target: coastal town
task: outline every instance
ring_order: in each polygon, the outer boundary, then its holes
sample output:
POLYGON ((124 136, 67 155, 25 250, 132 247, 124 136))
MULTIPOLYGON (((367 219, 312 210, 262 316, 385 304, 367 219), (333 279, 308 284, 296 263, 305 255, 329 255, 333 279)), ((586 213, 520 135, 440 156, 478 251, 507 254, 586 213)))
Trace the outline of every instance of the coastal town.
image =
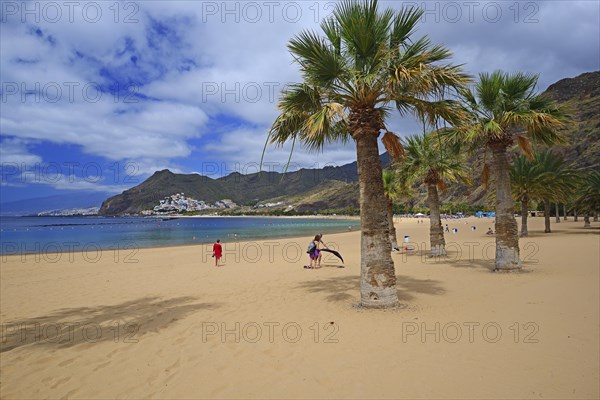
MULTIPOLYGON (((242 207, 230 199, 223 199, 210 203, 190 197, 186 197, 184 193, 177 193, 159 200, 159 204, 150 209, 144 210, 139 213, 144 216, 161 215, 199 212, 203 211, 212 210, 218 211, 220 210, 241 208, 246 209, 250 208, 255 209, 267 209, 285 206, 285 202, 281 201, 275 202, 257 202, 253 207, 242 207)), ((285 210, 289 210, 294 209, 291 205, 285 210)))
POLYGON ((236 208, 237 204, 230 199, 225 199, 219 200, 211 204, 204 201, 185 196, 185 193, 177 193, 171 196, 167 196, 163 199, 159 200, 159 204, 150 210, 144 210, 140 213, 146 216, 188 212, 236 208))

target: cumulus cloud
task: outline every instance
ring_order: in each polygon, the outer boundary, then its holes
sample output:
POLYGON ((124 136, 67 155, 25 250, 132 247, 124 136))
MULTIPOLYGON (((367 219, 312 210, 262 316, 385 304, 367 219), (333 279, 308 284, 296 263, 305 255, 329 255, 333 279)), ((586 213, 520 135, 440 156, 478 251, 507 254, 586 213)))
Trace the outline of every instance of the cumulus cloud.
MULTIPOLYGON (((158 169, 168 168, 180 172, 201 170, 200 162, 208 158, 243 164, 259 162, 267 130, 277 114, 276 102, 279 92, 285 85, 300 80, 299 72, 286 48, 288 40, 303 29, 318 29, 318 22, 332 11, 334 2, 154 1, 150 2, 100 3, 100 18, 93 3, 78 3, 72 11, 60 2, 62 17, 57 19, 42 1, 29 3, 30 10, 38 4, 38 15, 7 8, 3 2, 0 55, 2 110, 0 129, 3 161, 21 159, 38 162, 42 157, 30 152, 27 144, 35 141, 78 146, 82 152, 110 160, 136 162, 138 175, 147 175, 158 169)), ((558 79, 599 68, 599 11, 596 3, 587 1, 517 2, 404 2, 388 1, 381 4, 395 8, 414 5, 427 9, 416 36, 428 34, 435 43, 443 43, 454 52, 453 62, 464 64, 467 71, 474 74, 495 69, 540 73, 540 91, 558 79)), ((353 143, 345 144, 328 145, 323 153, 315 155, 296 145, 293 161, 297 167, 331 163, 338 165, 355 160, 353 143)), ((420 131, 419 124, 411 119, 394 116, 390 122, 391 129, 404 136, 420 131)), ((281 149, 269 146, 265 161, 286 164, 290 145, 281 149)), ((26 3, 8 2, 22 8, 26 3)))
POLYGON ((28 146, 28 142, 19 138, 5 138, 0 141, 0 159, 2 160, 2 164, 12 164, 16 165, 27 164, 34 164, 39 163, 42 161, 41 157, 31 153, 28 146))

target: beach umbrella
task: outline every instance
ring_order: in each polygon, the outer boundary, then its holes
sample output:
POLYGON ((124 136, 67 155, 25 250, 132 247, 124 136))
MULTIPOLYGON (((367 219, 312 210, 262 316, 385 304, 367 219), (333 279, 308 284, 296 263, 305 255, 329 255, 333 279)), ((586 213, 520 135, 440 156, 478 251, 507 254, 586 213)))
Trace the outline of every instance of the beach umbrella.
POLYGON ((331 253, 340 259, 342 262, 343 263, 344 261, 340 253, 334 250, 329 249, 325 248, 319 250, 322 251, 331 253))

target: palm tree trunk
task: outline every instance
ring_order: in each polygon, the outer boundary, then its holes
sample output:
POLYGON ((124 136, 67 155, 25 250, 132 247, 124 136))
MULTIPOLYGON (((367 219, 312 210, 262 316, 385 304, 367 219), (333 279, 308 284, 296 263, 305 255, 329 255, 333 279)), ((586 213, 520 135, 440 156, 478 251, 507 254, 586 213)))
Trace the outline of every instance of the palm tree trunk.
POLYGON ((394 249, 398 248, 397 239, 396 229, 394 224, 393 211, 393 202, 391 199, 387 199, 387 209, 389 228, 390 231, 389 236, 392 248, 393 249, 394 249))
POLYGON ((567 208, 566 204, 563 204, 563 220, 566 221, 567 219, 567 208))
POLYGON ((577 209, 574 209, 574 222, 578 222, 578 216, 577 209))
POLYGON ((544 232, 547 233, 551 233, 550 218, 550 203, 549 199, 545 198, 543 199, 544 205, 544 212, 545 224, 545 228, 544 232))
POLYGON ((430 209, 430 241, 431 251, 430 256, 433 257, 442 256, 446 255, 444 234, 440 214, 440 203, 436 184, 429 183, 427 187, 428 189, 428 195, 427 202, 430 209))
POLYGON ((561 222, 560 217, 559 211, 559 207, 558 203, 555 203, 555 211, 556 223, 560 223, 561 222))
POLYGON ((584 228, 588 228, 591 227, 590 218, 589 214, 587 212, 584 217, 584 228))
MULTIPOLYGON (((386 308, 395 306, 398 302, 394 264, 391 255, 391 245, 389 235, 389 226, 386 199, 384 193, 382 177, 382 168, 378 153, 377 130, 369 129, 362 124, 361 129, 356 135, 358 175, 360 194, 361 238, 361 277, 360 286, 362 306, 372 308, 386 308)), ((363 122, 366 118, 359 121, 363 122)))
POLYGON ((492 148, 492 166, 495 173, 496 195, 496 251, 495 270, 506 271, 521 269, 521 262, 519 256, 519 247, 518 228, 517 223, 514 217, 514 206, 511 189, 511 184, 509 171, 510 167, 506 147, 504 145, 492 148))
POLYGON ((521 235, 519 236, 524 237, 528 236, 528 224, 527 226, 528 218, 528 197, 529 196, 525 195, 522 197, 521 204, 521 235))
POLYGON ((598 222, 598 214, 596 211, 594 214, 593 220, 594 222, 598 222))

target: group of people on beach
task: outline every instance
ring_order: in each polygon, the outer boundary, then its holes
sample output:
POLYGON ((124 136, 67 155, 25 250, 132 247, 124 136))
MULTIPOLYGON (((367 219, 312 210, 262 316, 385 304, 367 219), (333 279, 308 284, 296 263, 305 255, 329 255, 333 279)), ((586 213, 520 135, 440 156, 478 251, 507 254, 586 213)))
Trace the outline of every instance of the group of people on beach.
MULTIPOLYGON (((321 263, 322 255, 321 251, 324 247, 326 249, 329 247, 322 241, 323 234, 319 232, 310 243, 307 250, 309 257, 309 264, 304 266, 305 269, 315 269, 321 267, 321 263)), ((215 258, 215 266, 219 268, 219 263, 222 256, 222 247, 219 240, 217 240, 213 245, 213 253, 212 257, 215 258)), ((490 226, 485 235, 494 235, 495 233, 490 226)), ((445 229, 446 233, 450 231, 448 224, 446 224, 445 229)), ((409 241, 410 236, 405 236, 405 242, 409 241)), ((398 251, 400 248, 394 247, 391 251, 398 251)), ((452 233, 457 233, 458 229, 454 228, 452 233)), ((474 232, 477 228, 473 226, 471 228, 474 232)))
MULTIPOLYGON (((322 255, 321 251, 324 247, 326 249, 329 247, 322 241, 323 234, 318 233, 310 243, 307 250, 309 257, 309 264, 304 266, 305 269, 315 269, 321 267, 321 263, 322 255)), ((222 247, 219 240, 217 240, 213 245, 213 253, 212 257, 215 258, 215 266, 219 268, 219 263, 222 256, 222 247)), ((489 227, 485 235, 493 235, 496 233, 489 227)), ((445 226, 445 231, 449 233, 449 227, 447 223, 445 226)), ((405 242, 409 241, 410 236, 405 236, 405 242)), ((452 233, 457 233, 458 229, 454 228, 452 233)), ((396 247, 392 251, 397 251, 400 249, 396 247)), ((472 226, 471 229, 475 230, 476 226, 472 226)))
MULTIPOLYGON (((304 266, 304 268, 310 269, 321 268, 321 263, 322 255, 320 249, 329 247, 322 241, 322 234, 317 234, 314 238, 309 245, 307 252, 309 256, 309 264, 304 266)), ((216 240, 216 241, 213 245, 213 252, 212 257, 215 258, 215 266, 219 268, 219 263, 222 257, 222 245, 220 244, 220 240, 216 240)))

